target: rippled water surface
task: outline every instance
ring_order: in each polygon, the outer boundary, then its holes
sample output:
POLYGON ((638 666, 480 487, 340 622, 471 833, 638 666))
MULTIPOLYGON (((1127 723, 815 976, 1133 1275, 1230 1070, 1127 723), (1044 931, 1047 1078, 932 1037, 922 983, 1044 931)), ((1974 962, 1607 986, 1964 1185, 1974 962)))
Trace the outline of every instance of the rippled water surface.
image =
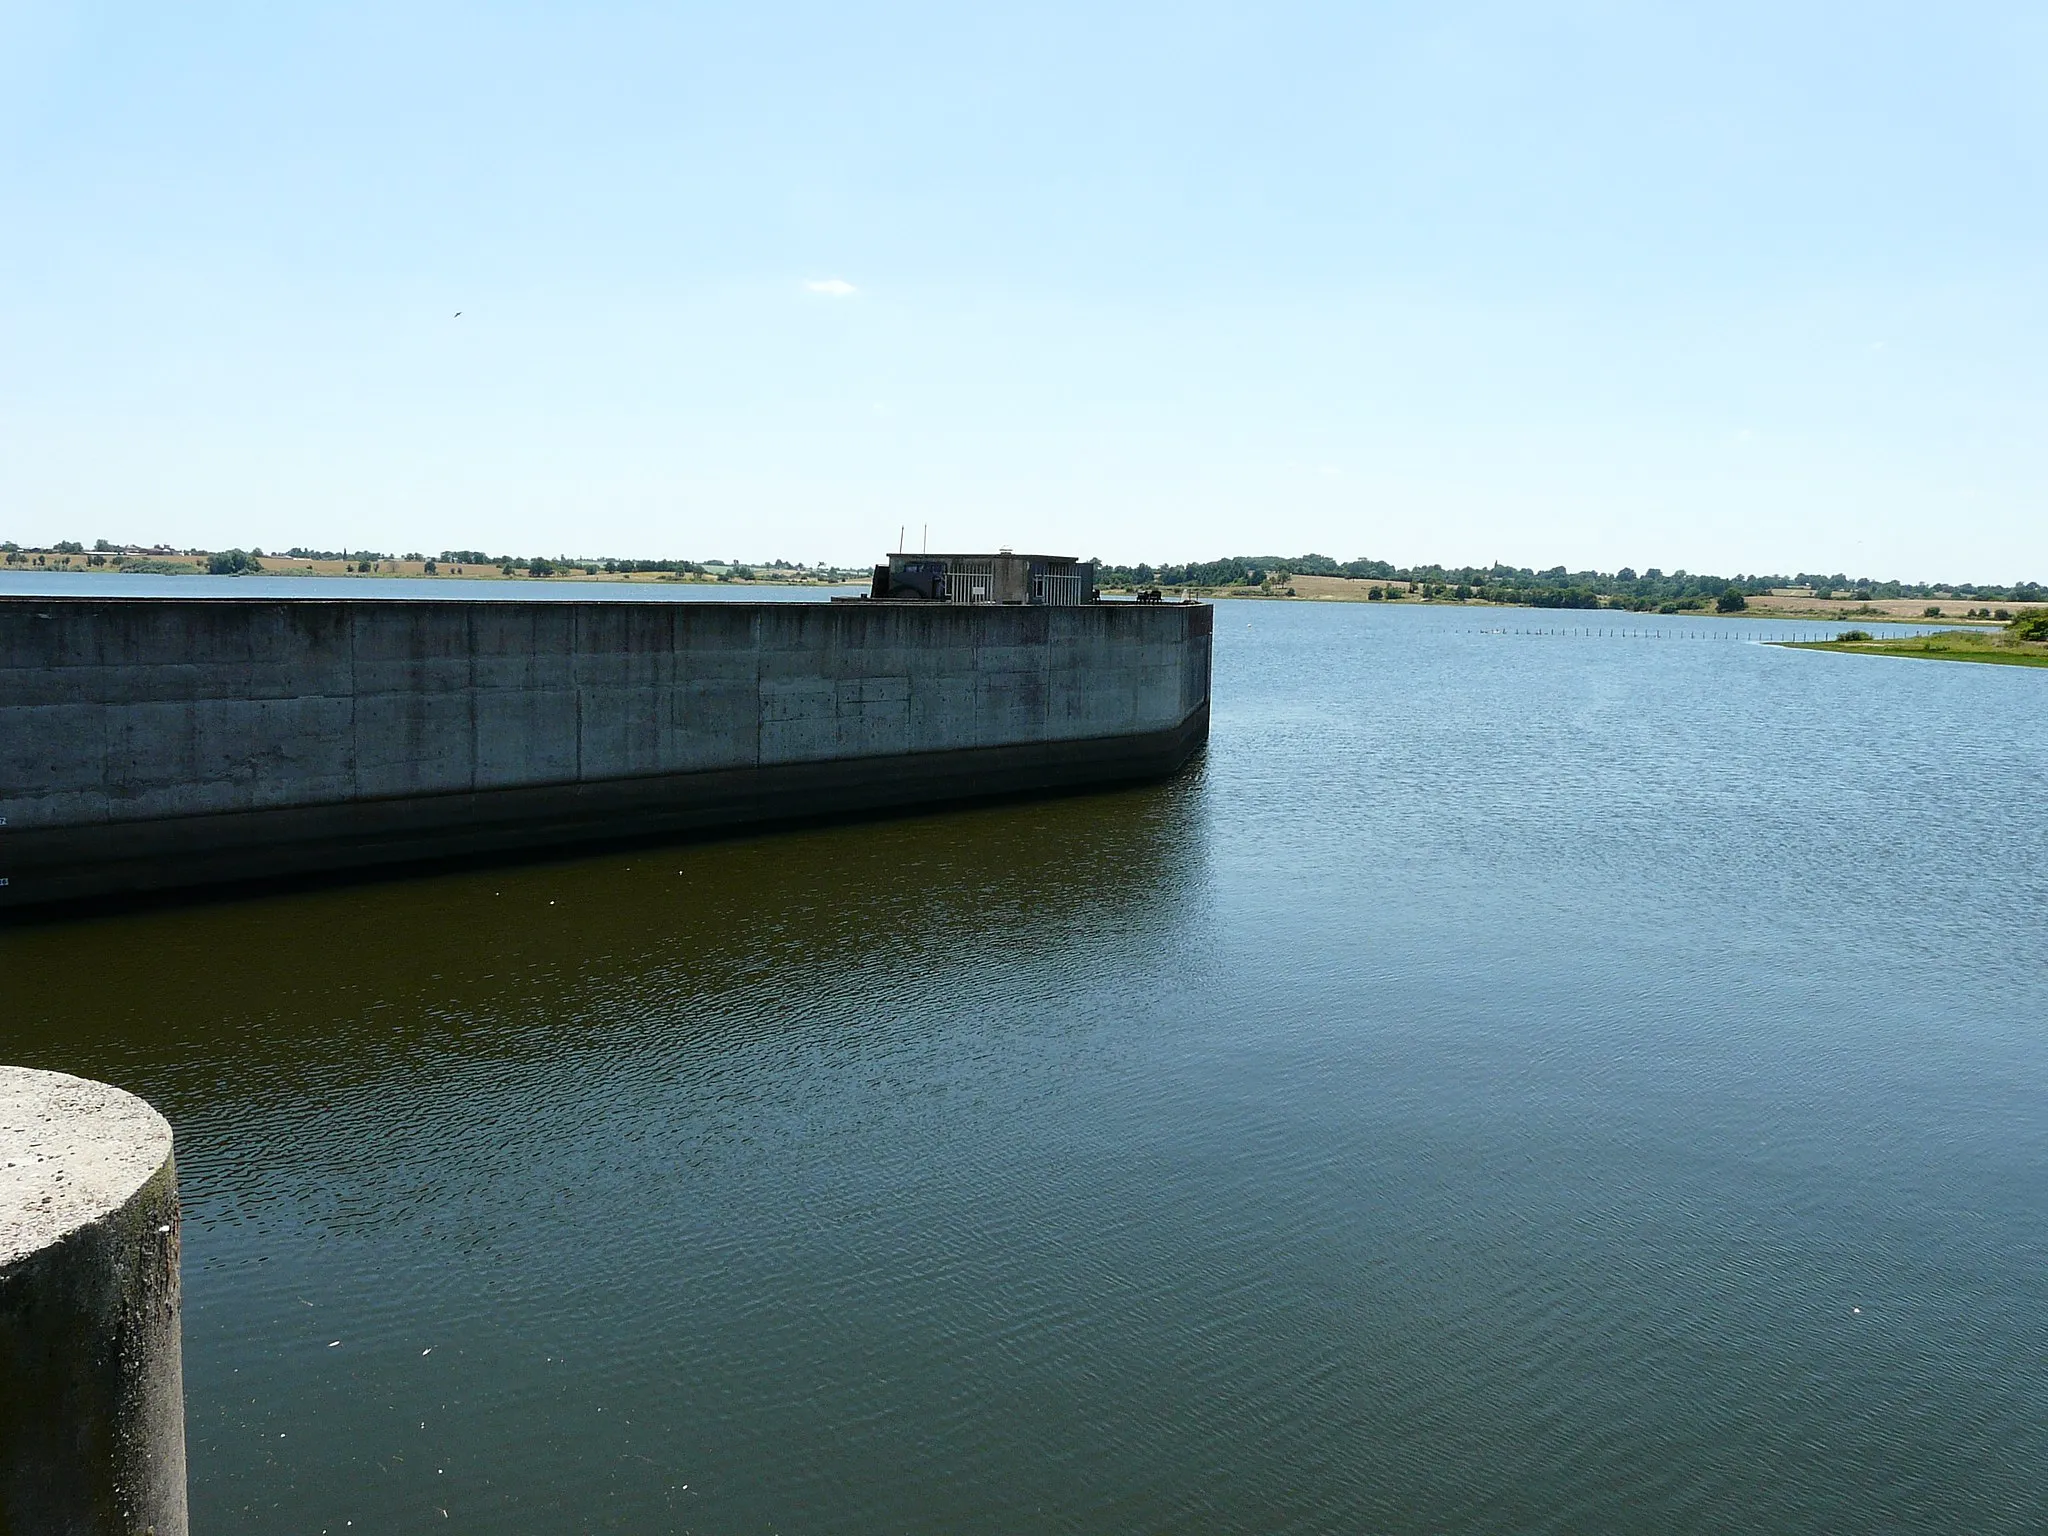
POLYGON ((1792 652, 1739 643, 1763 626, 1662 620, 1663 638, 1485 632, 1569 617, 1234 603, 1219 609, 1214 734, 1208 759, 1173 783, 1112 794, 205 906, 0 934, 7 1057, 107 1078, 153 1098, 176 1122, 188 1210, 186 1347, 195 1531, 1204 1532, 2037 1531, 2048 1526, 2048 676, 2030 670, 1792 652))

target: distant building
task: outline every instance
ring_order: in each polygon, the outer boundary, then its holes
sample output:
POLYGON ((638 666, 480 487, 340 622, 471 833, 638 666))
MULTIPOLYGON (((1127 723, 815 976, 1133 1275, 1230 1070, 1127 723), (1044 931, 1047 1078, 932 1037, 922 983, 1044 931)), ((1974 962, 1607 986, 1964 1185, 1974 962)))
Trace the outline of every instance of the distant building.
POLYGON ((939 602, 966 605, 1079 606, 1096 600, 1094 563, 1066 556, 1019 554, 1004 550, 994 554, 891 554, 887 564, 874 567, 871 599, 881 601, 939 602))

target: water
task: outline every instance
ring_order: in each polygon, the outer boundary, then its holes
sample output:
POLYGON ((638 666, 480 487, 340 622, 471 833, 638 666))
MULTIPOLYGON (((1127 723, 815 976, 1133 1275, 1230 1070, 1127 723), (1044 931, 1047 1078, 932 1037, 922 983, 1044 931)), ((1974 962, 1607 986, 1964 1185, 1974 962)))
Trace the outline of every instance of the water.
MULTIPOLYGON (((1129 792, 0 933, 8 1058, 104 1077, 152 1097, 177 1123, 188 1216, 186 1341, 194 1527, 200 1531, 1233 1532, 2037 1531, 2048 1524, 2048 841, 2041 836, 2048 677, 2018 669, 1784 651, 1725 640, 1570 636, 1571 616, 1242 603, 1219 609, 1214 736, 1206 762, 1173 783, 1129 792)), ((1765 632, 1763 627, 1649 620, 1667 636, 1765 632)))

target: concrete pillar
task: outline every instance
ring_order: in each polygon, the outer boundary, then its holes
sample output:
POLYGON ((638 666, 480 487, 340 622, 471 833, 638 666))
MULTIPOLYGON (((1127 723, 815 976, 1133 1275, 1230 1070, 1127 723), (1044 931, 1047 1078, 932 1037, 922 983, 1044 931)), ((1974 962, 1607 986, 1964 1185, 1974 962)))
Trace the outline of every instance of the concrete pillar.
POLYGON ((0 1066, 0 1533, 42 1536, 187 1536, 180 1328, 180 1215, 170 1125, 147 1103, 116 1088, 63 1074, 0 1066))

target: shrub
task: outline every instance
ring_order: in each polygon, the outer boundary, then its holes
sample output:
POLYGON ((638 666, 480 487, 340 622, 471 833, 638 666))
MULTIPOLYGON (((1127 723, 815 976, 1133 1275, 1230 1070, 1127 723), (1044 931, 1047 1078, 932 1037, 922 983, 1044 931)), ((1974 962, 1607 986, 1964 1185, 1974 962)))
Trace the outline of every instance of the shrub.
POLYGON ((2024 641, 2048 641, 2048 608, 2023 613, 2011 622, 2009 629, 2015 638, 2024 641))
POLYGON ((1592 610, 1601 607, 1599 596, 1587 589, 1578 587, 1559 589, 1523 589, 1512 599, 1530 607, 1592 610))
POLYGON ((1872 636, 1866 631, 1859 629, 1851 629, 1839 633, 1836 638, 1836 642, 1859 642, 1872 640, 1872 636))
POLYGON ((262 570, 261 561, 249 552, 239 549, 226 550, 208 555, 207 569, 210 574, 223 575, 238 575, 262 570))
POLYGON ((1731 583, 1715 601, 1716 611, 1723 614, 1743 611, 1748 607, 1746 596, 1731 583))
POLYGON ((545 577, 552 576, 555 572, 556 568, 553 562, 543 557, 533 557, 528 564, 528 573, 534 577, 545 577))
POLYGON ((1923 617, 1932 618, 1938 618, 1943 616, 1943 611, 1941 607, 1937 605, 1929 605, 1923 611, 1923 617))

